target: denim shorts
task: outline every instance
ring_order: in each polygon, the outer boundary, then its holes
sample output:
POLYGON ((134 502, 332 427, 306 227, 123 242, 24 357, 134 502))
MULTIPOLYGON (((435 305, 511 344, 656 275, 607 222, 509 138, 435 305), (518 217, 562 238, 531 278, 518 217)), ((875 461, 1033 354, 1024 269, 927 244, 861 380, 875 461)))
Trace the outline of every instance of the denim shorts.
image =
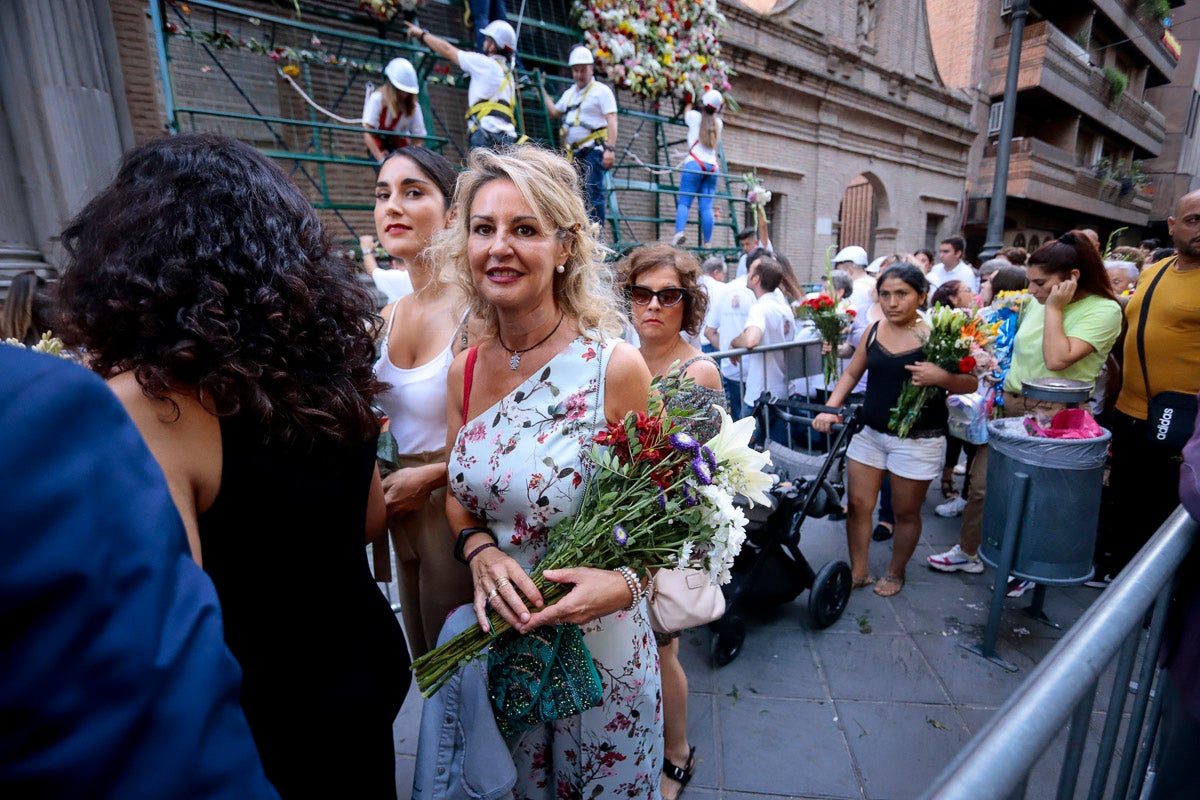
POLYGON ((880 432, 869 427, 863 427, 851 440, 846 453, 847 458, 873 468, 887 471, 898 477, 916 481, 930 481, 939 477, 942 472, 946 448, 946 440, 944 436, 925 438, 903 438, 890 434, 880 432))

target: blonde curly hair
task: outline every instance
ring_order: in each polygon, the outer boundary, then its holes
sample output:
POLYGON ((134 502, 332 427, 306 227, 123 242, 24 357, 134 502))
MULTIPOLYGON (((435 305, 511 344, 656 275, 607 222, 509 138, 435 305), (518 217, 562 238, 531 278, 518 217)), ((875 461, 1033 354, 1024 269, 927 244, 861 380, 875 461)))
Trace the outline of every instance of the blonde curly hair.
POLYGON ((609 251, 599 240, 599 226, 588 220, 576 171, 563 157, 536 145, 527 144, 496 150, 479 148, 471 152, 467 168, 460 176, 455 190, 453 221, 433 243, 432 263, 443 264, 442 279, 458 286, 466 297, 470 315, 480 322, 484 333, 493 335, 497 329, 496 308, 481 296, 474 282, 468 256, 471 208, 480 188, 495 180, 510 180, 536 215, 542 227, 570 244, 564 273, 554 275, 554 297, 559 308, 576 320, 580 335, 611 337, 622 335, 627 326, 613 275, 604 260, 609 251))

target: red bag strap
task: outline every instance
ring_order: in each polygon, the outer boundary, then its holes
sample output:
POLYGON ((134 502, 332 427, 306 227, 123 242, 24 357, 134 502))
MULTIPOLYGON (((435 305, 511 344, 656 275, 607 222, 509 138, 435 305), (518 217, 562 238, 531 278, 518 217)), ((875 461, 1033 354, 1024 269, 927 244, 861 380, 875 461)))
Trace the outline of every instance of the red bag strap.
POLYGON ((465 368, 463 396, 463 402, 462 421, 465 426, 468 418, 469 397, 471 390, 473 378, 473 373, 478 354, 478 347, 473 347, 468 350, 465 368))

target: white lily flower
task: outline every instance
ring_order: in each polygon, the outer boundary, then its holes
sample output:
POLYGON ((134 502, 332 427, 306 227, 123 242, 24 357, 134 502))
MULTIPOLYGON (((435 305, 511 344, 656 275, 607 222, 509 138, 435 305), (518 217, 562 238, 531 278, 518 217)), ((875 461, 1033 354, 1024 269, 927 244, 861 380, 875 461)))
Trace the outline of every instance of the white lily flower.
POLYGON ((721 417, 720 431, 705 444, 713 453, 720 467, 717 477, 718 483, 748 498, 752 504, 770 504, 765 492, 773 485, 772 477, 764 470, 772 464, 769 453, 755 450, 748 445, 754 431, 756 422, 750 417, 735 421, 720 405, 713 405, 721 417))

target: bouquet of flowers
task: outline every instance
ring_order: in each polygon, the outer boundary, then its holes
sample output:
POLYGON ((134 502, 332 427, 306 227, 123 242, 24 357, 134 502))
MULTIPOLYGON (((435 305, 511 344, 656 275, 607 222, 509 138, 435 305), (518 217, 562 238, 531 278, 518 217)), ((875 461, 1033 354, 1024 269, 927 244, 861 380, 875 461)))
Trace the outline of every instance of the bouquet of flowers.
MULTIPOLYGON (((70 360, 70 356, 65 353, 63 342, 47 330, 41 334, 40 340, 27 349, 33 351, 70 360)), ((4 344, 26 349, 24 344, 19 340, 11 337, 0 341, 4 344)))
MULTIPOLYGON (((730 568, 745 539, 746 517, 733 503, 733 495, 742 494, 752 502, 768 503, 764 490, 771 486, 772 478, 761 470, 770 464, 770 455, 748 447, 754 428, 753 417, 735 421, 720 407, 721 427, 717 435, 703 445, 682 431, 678 419, 692 415, 685 411, 664 413, 661 398, 651 401, 650 413, 629 413, 621 423, 611 423, 597 434, 587 458, 593 471, 578 515, 558 523, 549 532, 550 549, 530 574, 548 606, 563 597, 571 588, 545 580, 543 571, 580 565, 608 569, 624 566, 645 570, 682 567, 704 569, 715 586, 730 581, 730 568)), ((476 658, 494 637, 510 629, 507 623, 494 613, 489 616, 492 634, 475 626, 416 660, 413 666, 422 696, 431 696, 458 669, 476 658)))
POLYGON ((399 11, 412 12, 420 5, 421 0, 360 0, 358 6, 360 11, 364 12, 384 22, 390 21, 399 11))
MULTIPOLYGON (((933 363, 953 374, 965 374, 989 370, 992 360, 989 348, 996 335, 997 326, 972 315, 964 309, 955 309, 937 304, 929 311, 917 312, 931 332, 923 345, 926 361, 933 363)), ((915 387, 909 379, 903 385, 896 407, 891 409, 888 428, 902 438, 906 438, 927 403, 938 391, 936 387, 928 386, 915 387)))
POLYGON ((772 201, 772 193, 765 188, 754 172, 747 172, 742 177, 743 181, 747 188, 746 201, 754 210, 757 219, 764 223, 768 222, 765 212, 765 206, 772 201))
POLYGON ((839 376, 837 362, 837 352, 841 339, 849 330, 857 312, 851 308, 848 299, 836 303, 829 293, 824 292, 793 303, 793 311, 797 319, 811 321, 825 344, 829 345, 827 352, 823 353, 823 373, 827 390, 831 391, 839 376))
POLYGON ((574 10, 587 45, 595 54, 597 61, 607 67, 614 83, 650 100, 672 93, 679 97, 700 97, 700 86, 707 83, 724 92, 730 89, 728 78, 734 71, 720 59, 720 34, 728 23, 714 0, 574 0, 574 10))

